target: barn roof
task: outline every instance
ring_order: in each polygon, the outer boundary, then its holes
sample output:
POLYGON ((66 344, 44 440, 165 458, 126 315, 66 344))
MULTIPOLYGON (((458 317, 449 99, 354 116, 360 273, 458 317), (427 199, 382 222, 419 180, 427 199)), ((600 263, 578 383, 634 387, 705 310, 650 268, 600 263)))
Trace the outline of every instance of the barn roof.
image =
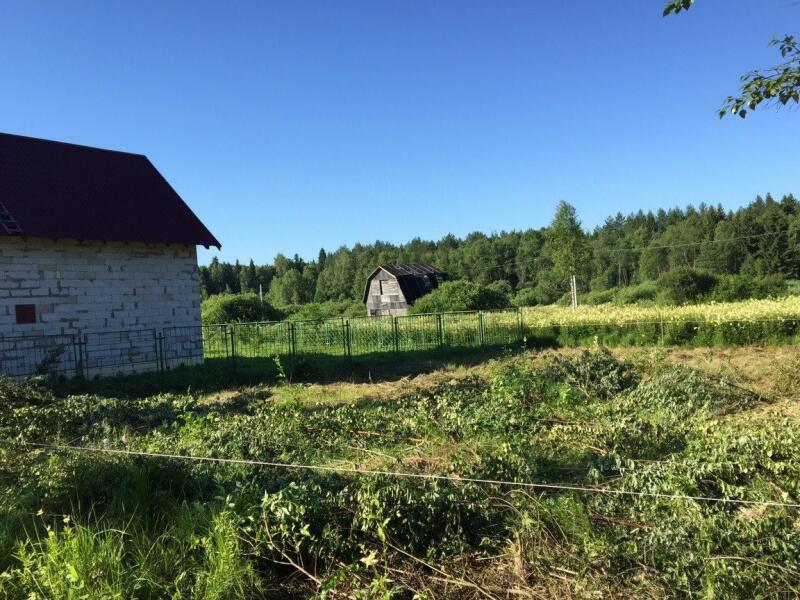
POLYGON ((220 243, 203 224, 152 164, 146 156, 15 135, 0 133, 0 236, 16 236, 108 241, 184 244, 220 247, 220 243))
POLYGON ((376 268, 367 279, 362 301, 367 302, 370 281, 382 270, 395 277, 406 300, 410 304, 420 297, 437 288, 440 283, 449 279, 448 273, 430 265, 420 264, 386 264, 376 268))

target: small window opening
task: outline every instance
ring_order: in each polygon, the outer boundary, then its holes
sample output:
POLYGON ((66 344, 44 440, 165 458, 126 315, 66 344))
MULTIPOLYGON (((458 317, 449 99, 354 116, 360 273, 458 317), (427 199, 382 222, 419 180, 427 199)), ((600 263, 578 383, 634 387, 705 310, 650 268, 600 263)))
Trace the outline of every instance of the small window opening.
POLYGON ((21 304, 15 306, 16 318, 16 324, 31 324, 36 323, 36 313, 34 304, 21 304))

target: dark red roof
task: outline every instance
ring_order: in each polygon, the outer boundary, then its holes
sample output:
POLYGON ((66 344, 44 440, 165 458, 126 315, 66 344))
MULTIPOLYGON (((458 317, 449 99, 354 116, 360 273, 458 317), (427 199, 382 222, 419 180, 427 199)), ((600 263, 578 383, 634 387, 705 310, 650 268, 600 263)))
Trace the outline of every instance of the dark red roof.
POLYGON ((8 134, 0 133, 0 236, 43 237, 69 239, 216 246, 221 245, 152 164, 146 156, 8 134))

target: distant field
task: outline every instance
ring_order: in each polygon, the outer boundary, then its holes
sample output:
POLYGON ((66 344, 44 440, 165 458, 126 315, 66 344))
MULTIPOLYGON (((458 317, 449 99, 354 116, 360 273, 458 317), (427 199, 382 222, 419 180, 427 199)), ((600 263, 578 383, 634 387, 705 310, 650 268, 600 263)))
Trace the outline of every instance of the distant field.
POLYGON ((649 306, 627 305, 621 306, 610 304, 594 306, 580 306, 574 311, 568 307, 556 306, 530 307, 523 309, 525 323, 531 327, 541 327, 599 323, 606 324, 630 324, 656 322, 676 323, 690 321, 700 321, 714 324, 733 321, 751 322, 769 320, 800 320, 800 296, 789 296, 781 299, 749 300, 736 302, 703 304, 679 306, 649 306))
POLYGON ((285 321, 266 323, 247 323, 204 327, 204 347, 206 358, 227 358, 232 355, 245 359, 299 354, 356 357, 377 354, 509 346, 546 347, 586 346, 597 343, 613 346, 725 346, 790 344, 800 340, 800 296, 773 300, 753 300, 734 303, 717 303, 676 307, 603 305, 579 307, 576 311, 560 306, 533 307, 516 310, 411 315, 401 317, 347 318, 306 321, 285 321))
POLYGON ((595 341, 609 345, 632 346, 658 345, 715 346, 759 345, 796 343, 800 337, 800 296, 790 296, 782 299, 700 304, 674 307, 655 306, 617 305, 581 306, 574 311, 567 307, 550 306, 523 309, 524 321, 534 340, 547 341, 560 346, 583 345, 595 341))

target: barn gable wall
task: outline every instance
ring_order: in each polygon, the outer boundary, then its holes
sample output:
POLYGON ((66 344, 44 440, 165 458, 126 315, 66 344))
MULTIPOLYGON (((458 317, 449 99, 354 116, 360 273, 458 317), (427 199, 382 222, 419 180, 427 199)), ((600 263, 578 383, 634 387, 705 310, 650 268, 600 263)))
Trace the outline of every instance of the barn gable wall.
POLYGON ((366 304, 368 316, 387 315, 392 315, 399 316, 407 314, 408 310, 408 305, 396 278, 382 269, 370 280, 366 304))
MULTIPOLYGON (((120 364, 152 352, 152 336, 145 334, 128 336, 116 335, 111 332, 150 330, 200 325, 200 295, 195 246, 157 245, 6 238, 0 241, 0 339, 24 336, 49 336, 90 333, 99 341, 93 355, 98 364, 120 364), (15 308, 19 304, 35 304, 37 322, 30 324, 17 324, 15 308)), ((202 362, 202 344, 189 344, 197 347, 196 356, 187 358, 186 363, 202 362)), ((0 366, 12 359, 1 354, 10 346, 4 343, 0 349, 0 366)), ((194 337, 199 337, 199 327, 194 337)))

